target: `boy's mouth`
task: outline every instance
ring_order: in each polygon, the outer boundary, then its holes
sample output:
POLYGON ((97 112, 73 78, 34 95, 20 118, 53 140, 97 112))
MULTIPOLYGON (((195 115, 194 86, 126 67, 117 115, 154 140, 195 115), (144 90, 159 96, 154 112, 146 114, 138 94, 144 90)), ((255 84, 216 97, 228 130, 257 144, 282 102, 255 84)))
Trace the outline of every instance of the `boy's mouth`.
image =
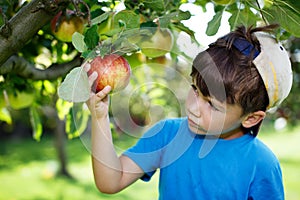
POLYGON ((194 123, 194 119, 193 121, 189 116, 188 119, 188 123, 190 127, 197 129, 197 133, 203 132, 205 133, 208 131, 206 130, 205 130, 195 122, 194 123))
POLYGON ((198 127, 198 124, 193 121, 189 116, 188 119, 189 124, 193 126, 194 127, 198 127))

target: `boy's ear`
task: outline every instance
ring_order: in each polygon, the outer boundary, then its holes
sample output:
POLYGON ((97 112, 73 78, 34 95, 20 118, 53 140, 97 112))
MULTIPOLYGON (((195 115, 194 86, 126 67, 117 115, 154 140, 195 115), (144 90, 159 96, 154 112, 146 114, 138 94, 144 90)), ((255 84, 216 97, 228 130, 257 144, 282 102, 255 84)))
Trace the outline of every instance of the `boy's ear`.
POLYGON ((265 118, 266 114, 264 111, 258 111, 248 114, 242 122, 243 127, 248 128, 250 128, 254 126, 260 122, 265 118))

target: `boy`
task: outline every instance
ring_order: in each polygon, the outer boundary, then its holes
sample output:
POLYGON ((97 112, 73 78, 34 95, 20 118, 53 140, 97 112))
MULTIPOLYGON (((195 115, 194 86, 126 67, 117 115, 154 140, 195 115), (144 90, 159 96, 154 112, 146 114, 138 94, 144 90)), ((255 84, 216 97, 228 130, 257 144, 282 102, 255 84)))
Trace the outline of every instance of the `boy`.
MULTIPOLYGON (((246 28, 242 26, 213 43, 203 52, 199 53, 194 60, 191 73, 192 83, 186 102, 186 117, 175 119, 168 119, 160 121, 147 131, 137 144, 118 157, 113 147, 108 116, 108 95, 111 89, 109 85, 97 94, 93 94, 87 103, 92 115, 92 159, 95 182, 99 190, 106 193, 117 193, 140 178, 148 182, 157 169, 160 169, 159 194, 159 199, 263 199, 284 199, 284 193, 280 165, 273 153, 256 137, 260 125, 266 114, 267 110, 277 106, 287 97, 292 85, 292 72, 288 55, 284 48, 279 44, 267 33, 277 26, 270 25, 258 28, 246 28)), ((96 74, 90 75, 90 80, 95 80, 96 74)))

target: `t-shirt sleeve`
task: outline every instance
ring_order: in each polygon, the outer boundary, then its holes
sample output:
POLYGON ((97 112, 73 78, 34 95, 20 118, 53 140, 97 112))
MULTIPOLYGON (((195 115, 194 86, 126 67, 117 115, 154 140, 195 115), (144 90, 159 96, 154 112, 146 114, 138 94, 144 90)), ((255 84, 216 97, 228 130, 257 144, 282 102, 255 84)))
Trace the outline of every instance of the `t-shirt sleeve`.
POLYGON ((157 123, 153 126, 147 131, 145 133, 134 146, 130 148, 122 154, 132 159, 145 173, 143 177, 142 176, 142 180, 147 181, 149 181, 155 172, 157 168, 159 168, 163 149, 165 145, 165 139, 168 133, 166 131, 166 120, 165 122, 164 120, 157 123))
POLYGON ((282 179, 282 173, 279 162, 278 160, 274 158, 273 160, 269 160, 269 163, 265 163, 264 166, 259 168, 258 172, 260 172, 256 176, 250 188, 250 194, 248 199, 259 200, 271 199, 274 200, 284 200, 284 189, 282 179))

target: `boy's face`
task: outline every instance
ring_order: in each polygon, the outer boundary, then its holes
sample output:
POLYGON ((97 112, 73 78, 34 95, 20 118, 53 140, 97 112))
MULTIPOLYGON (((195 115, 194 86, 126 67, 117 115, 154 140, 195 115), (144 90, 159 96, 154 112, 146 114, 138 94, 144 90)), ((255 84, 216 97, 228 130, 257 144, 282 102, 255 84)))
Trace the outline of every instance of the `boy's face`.
POLYGON ((188 117, 188 121, 189 127, 191 131, 197 134, 207 134, 216 135, 220 134, 229 133, 241 127, 242 117, 242 108, 236 104, 234 105, 223 103, 211 97, 204 97, 198 88, 193 84, 188 94, 186 102, 186 112, 188 117))

